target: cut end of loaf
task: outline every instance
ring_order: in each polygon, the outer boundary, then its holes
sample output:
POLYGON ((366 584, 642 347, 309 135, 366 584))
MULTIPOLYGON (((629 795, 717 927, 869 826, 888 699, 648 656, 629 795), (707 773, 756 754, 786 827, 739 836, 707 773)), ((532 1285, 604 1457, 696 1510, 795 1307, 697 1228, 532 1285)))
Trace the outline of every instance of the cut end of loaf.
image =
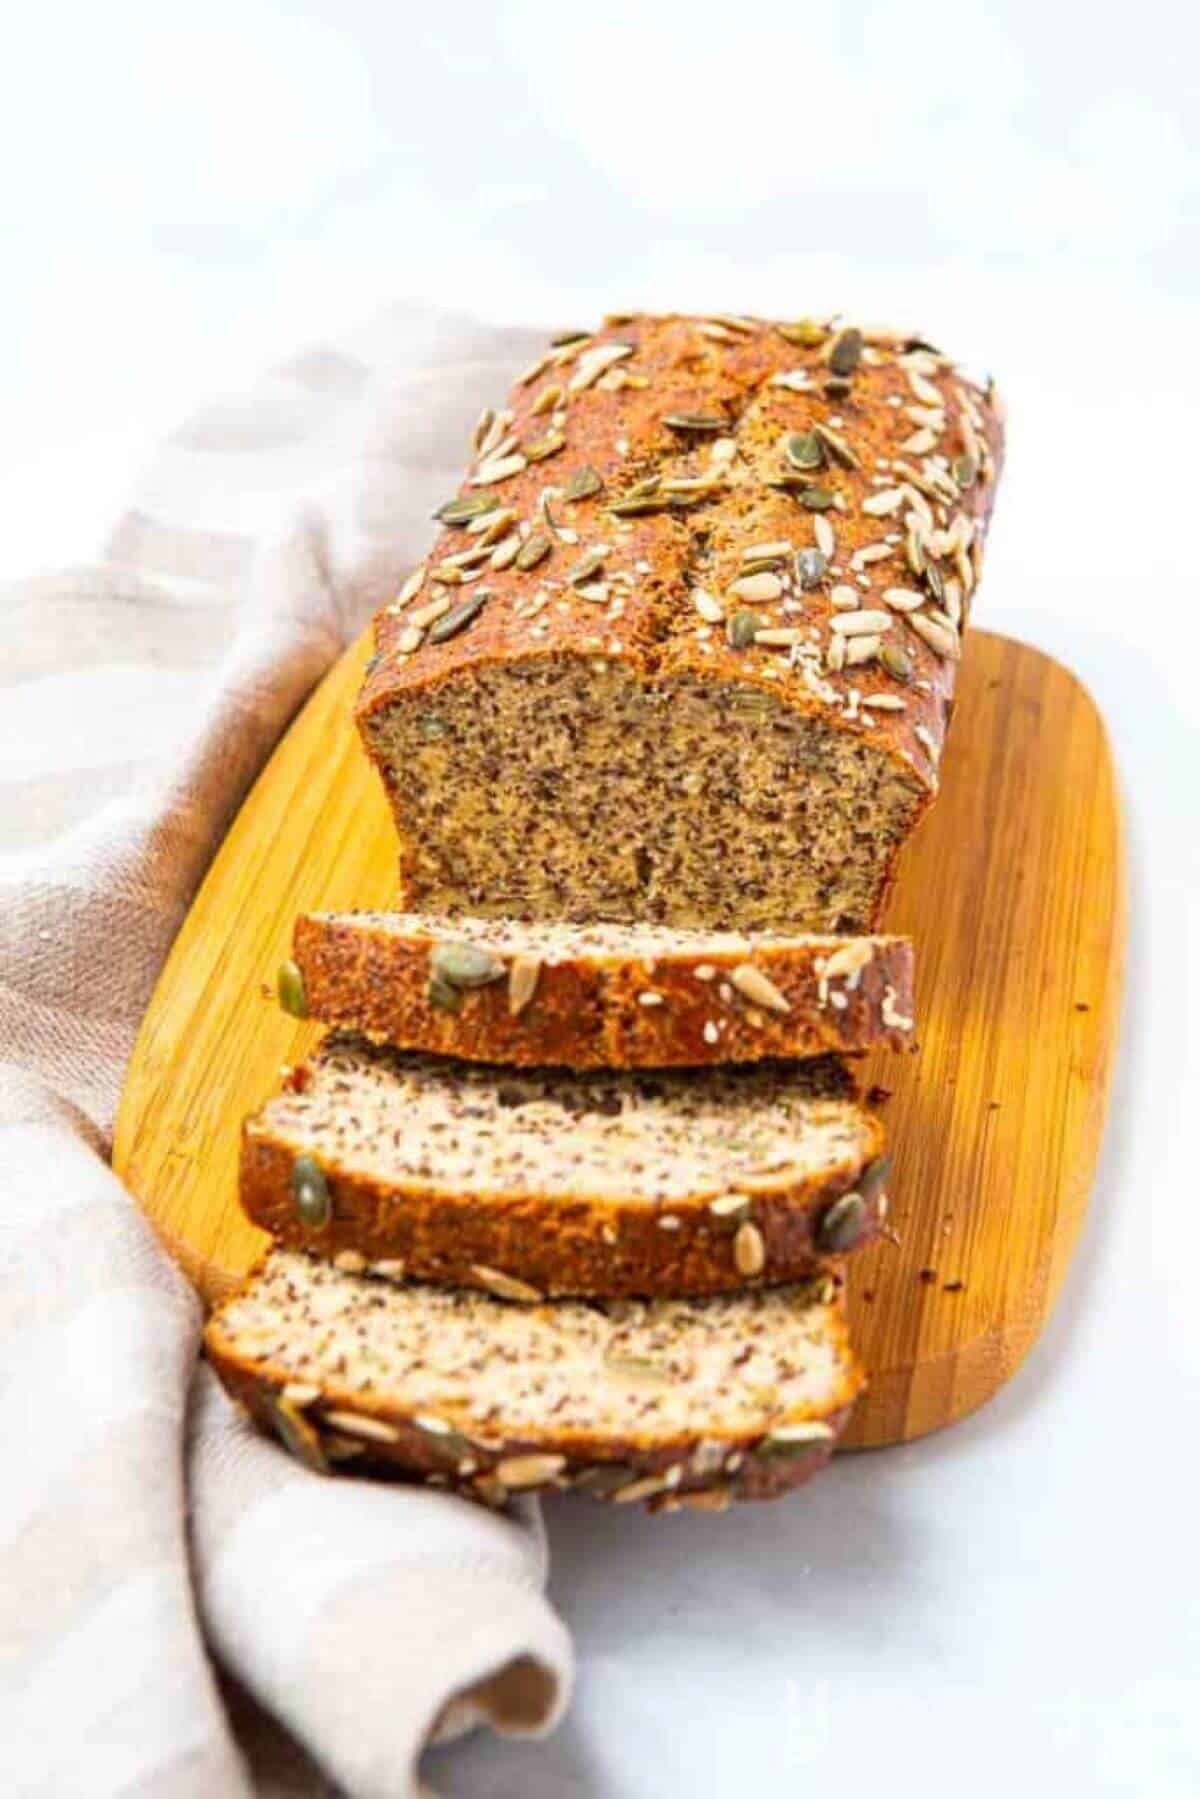
POLYGON ((302 1255, 275 1251, 246 1289, 216 1313, 207 1330, 208 1353, 230 1389, 264 1420, 285 1421, 312 1455, 336 1460, 345 1444, 396 1473, 441 1480, 497 1502, 519 1487, 581 1485, 610 1497, 657 1499, 696 1488, 736 1497, 764 1497, 793 1485, 827 1458, 862 1382, 847 1342, 834 1278, 732 1299, 631 1301, 519 1306, 469 1292, 408 1287, 345 1273, 302 1255))
POLYGON ((867 739, 781 702, 763 688, 686 677, 647 683, 614 659, 560 654, 473 668, 431 689, 402 692, 364 716, 363 727, 393 800, 406 857, 402 871, 409 903, 433 910, 561 922, 596 920, 759 931, 862 932, 876 923, 895 854, 926 802, 928 792, 911 768, 867 739))

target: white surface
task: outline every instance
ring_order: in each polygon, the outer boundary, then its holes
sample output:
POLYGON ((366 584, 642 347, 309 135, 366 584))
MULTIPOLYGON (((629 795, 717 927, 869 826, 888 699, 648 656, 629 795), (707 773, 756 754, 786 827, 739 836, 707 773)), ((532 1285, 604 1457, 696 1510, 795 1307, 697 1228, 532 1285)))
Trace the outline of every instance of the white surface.
POLYGON ((485 1737, 431 1756, 431 1777, 449 1793, 497 1798, 821 1790, 848 1799, 887 1788, 988 1799, 1024 1782, 1073 1794, 1193 1795, 1199 1789, 1195 1406, 1200 1310, 1194 1300, 1197 935, 1197 281, 1196 14, 1155 0, 1107 25, 1094 10, 1045 5, 627 6, 512 5, 421 9, 330 0, 291 6, 211 4, 32 8, 0 65, 7 264, 0 300, 4 409, 0 572, 14 574, 90 555, 126 490, 144 445, 216 388, 235 388, 265 362, 402 294, 441 298, 495 317, 573 323, 629 301, 800 312, 828 307, 908 321, 995 369, 1010 406, 1010 459, 978 615, 1059 655, 1089 684, 1111 726, 1129 811, 1132 920, 1126 1017, 1109 1134, 1087 1233, 1057 1315, 1026 1367, 986 1411, 926 1444, 843 1462, 792 1503, 722 1516, 647 1520, 564 1502, 549 1508, 555 1597, 578 1636, 584 1671, 572 1717, 551 1743, 511 1747, 485 1737))

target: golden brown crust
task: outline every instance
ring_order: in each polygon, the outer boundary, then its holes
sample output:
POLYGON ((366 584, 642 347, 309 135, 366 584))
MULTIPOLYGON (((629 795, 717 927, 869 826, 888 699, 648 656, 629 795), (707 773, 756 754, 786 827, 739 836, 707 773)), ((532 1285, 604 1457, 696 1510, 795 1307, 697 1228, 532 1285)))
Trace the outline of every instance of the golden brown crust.
POLYGON ((731 1501, 775 1499, 803 1483, 829 1460, 866 1381, 851 1349, 840 1309, 829 1325, 843 1369, 839 1389, 817 1423, 822 1435, 783 1454, 765 1438, 707 1432, 649 1444, 624 1437, 560 1429, 549 1417, 540 1430, 505 1434, 501 1421, 483 1438, 469 1420, 448 1416, 451 1431, 435 1433, 399 1405, 335 1381, 325 1381, 317 1393, 298 1393, 289 1371, 267 1354, 252 1356, 224 1331, 222 1308, 210 1318, 204 1335, 206 1355, 228 1391, 266 1432, 279 1436, 292 1453, 318 1472, 350 1471, 442 1486, 492 1506, 503 1505, 514 1491, 536 1492, 573 1488, 616 1503, 643 1503, 653 1512, 695 1502, 701 1509, 723 1509, 731 1501), (505 1481, 499 1477, 523 1461, 536 1473, 534 1458, 548 1458, 541 1478, 505 1481), (366 1420, 359 1435, 348 1426, 353 1419, 366 1420))
POLYGON ((372 723, 398 696, 429 693, 475 667, 571 656, 614 658, 646 683, 691 675, 768 689, 794 711, 830 719, 910 770, 931 798, 952 701, 957 645, 975 583, 1003 448, 999 408, 937 352, 900 335, 867 331, 845 392, 826 389, 849 333, 828 327, 796 332, 765 321, 728 322, 638 314, 553 352, 545 368, 516 385, 500 424, 518 450, 515 464, 506 451, 497 480, 477 460, 465 496, 488 484, 528 537, 546 535, 551 548, 535 565, 449 569, 457 584, 443 585, 436 572, 478 541, 458 528, 438 538, 418 588, 379 614, 375 662, 357 712, 369 750, 379 759, 372 723), (761 627, 798 631, 798 645, 731 648, 724 628, 697 613, 698 587, 728 616, 742 602, 734 590, 748 547, 780 541, 816 549, 828 527, 835 536, 829 567, 814 587, 752 606, 761 627), (897 675, 878 661, 838 668, 835 644, 868 639, 841 633, 849 593, 891 621, 881 638, 908 672, 897 675), (624 519, 608 509, 646 480, 708 479, 710 490, 671 495, 672 509, 624 519), (461 631, 439 643, 413 618, 486 592, 486 604, 461 631), (788 436, 824 431, 821 467, 799 475, 783 449, 788 436), (834 502, 812 511, 773 482, 783 476, 823 488, 834 502), (570 581, 584 550, 602 540, 607 549, 598 583, 570 581), (603 490, 575 501, 561 497, 573 474, 594 469, 603 490), (694 413, 726 419, 722 431, 676 429, 666 419, 694 413), (570 545, 545 526, 542 504, 547 487, 559 490, 550 515, 578 539, 570 545), (521 466, 522 451, 562 437, 562 448, 521 466), (733 446, 725 461, 714 461, 714 441, 733 446), (600 373, 597 359, 630 348, 600 373))
MULTIPOLYGON (((855 1147, 848 1147, 816 1174, 799 1174, 786 1166, 739 1180, 737 1193, 704 1191, 648 1202, 632 1175, 627 1195, 548 1192, 470 1186, 459 1190, 409 1177, 388 1179, 339 1162, 333 1149, 321 1152, 320 1171, 329 1200, 324 1224, 303 1220, 297 1209, 295 1177, 300 1149, 291 1131, 274 1126, 269 1108, 244 1122, 240 1165, 240 1196, 244 1212, 280 1244, 328 1259, 347 1256, 357 1265, 385 1265, 410 1279, 495 1292, 515 1280, 532 1296, 705 1295, 798 1281, 824 1268, 829 1254, 865 1247, 878 1235, 887 1212, 885 1130, 875 1113, 860 1111, 855 1147), (830 1241, 832 1207, 854 1192, 863 1200, 852 1239, 830 1241)), ((301 1093, 312 1077, 307 1063, 289 1072, 288 1085, 301 1093)))
POLYGON ((531 998, 513 1012, 510 960, 502 975, 482 986, 453 993, 453 1011, 431 1001, 431 953, 438 944, 454 942, 453 921, 398 930, 349 915, 300 916, 293 940, 310 1016, 406 1048, 516 1066, 559 1065, 578 1069, 688 1066, 859 1052, 883 1044, 897 1050, 912 1046, 913 976, 911 941, 901 938, 755 944, 752 955, 743 950, 673 951, 650 960, 586 950, 539 964, 531 998), (746 967, 765 976, 780 1003, 754 1003, 755 984, 746 967))

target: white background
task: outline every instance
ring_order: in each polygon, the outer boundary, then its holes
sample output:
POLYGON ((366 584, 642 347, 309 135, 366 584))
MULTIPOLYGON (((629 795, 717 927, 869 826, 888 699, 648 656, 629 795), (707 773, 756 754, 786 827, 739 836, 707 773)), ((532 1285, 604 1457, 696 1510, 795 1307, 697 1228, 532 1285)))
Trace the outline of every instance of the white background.
POLYGON ((789 4, 438 5, 160 1, 156 6, 35 4, 11 23, 0 65, 1 576, 92 555, 151 440, 215 390, 242 386, 263 364, 398 297, 427 296, 498 319, 572 325, 624 304, 855 314, 913 324, 998 376, 1010 409, 1010 459, 978 615, 1061 656, 1088 683, 1111 725, 1129 819, 1132 926, 1121 1062, 1088 1231, 1056 1316, 1025 1369, 987 1410, 926 1444, 842 1462, 794 1502, 715 1518, 641 1519, 565 1502, 549 1507, 555 1598, 577 1635, 583 1670, 572 1716, 549 1744, 512 1747, 485 1736, 431 1758, 433 1780, 449 1793, 525 1799, 757 1792, 1008 1796, 1016 1783, 1067 1795, 1200 1792, 1197 1452, 1197 988, 1199 377, 1200 33, 1192 6, 1025 3, 789 4))

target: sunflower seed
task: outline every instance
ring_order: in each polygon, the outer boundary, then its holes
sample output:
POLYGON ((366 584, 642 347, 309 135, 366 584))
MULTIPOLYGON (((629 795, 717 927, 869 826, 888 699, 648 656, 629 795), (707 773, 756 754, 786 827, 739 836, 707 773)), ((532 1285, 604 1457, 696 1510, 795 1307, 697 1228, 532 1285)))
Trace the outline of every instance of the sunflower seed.
POLYGON ((751 1278, 762 1272, 766 1259, 765 1241, 758 1227, 750 1222, 744 1222, 738 1228, 733 1241, 734 1264, 739 1274, 746 1278, 751 1278))
POLYGON ((747 963, 739 965, 732 970, 729 977, 731 983, 743 996, 755 1004, 777 1013, 786 1013, 790 1011, 790 1003, 774 983, 759 969, 752 964, 747 963))
POLYGON ((882 638, 876 633, 844 639, 845 645, 844 657, 847 666, 859 666, 867 664, 877 656, 882 645, 882 638))
POLYGON ((514 532, 497 545, 490 555, 488 565, 493 570, 498 572, 512 565, 521 549, 522 543, 520 536, 514 532))
POLYGON ((394 606, 399 609, 407 606, 419 591, 426 577, 427 569, 425 564, 420 564, 410 575, 399 590, 394 606))
POLYGON ((743 562, 776 562, 783 559, 791 552, 792 546, 787 539, 744 547, 740 553, 743 562))
POLYGON ((660 1474, 640 1477, 613 1492, 610 1496, 613 1502, 619 1504, 633 1503, 670 1490, 679 1483, 682 1475, 681 1467, 677 1465, 660 1474))
POLYGON ((956 631, 920 613, 911 613, 908 618, 909 623, 917 633, 942 659, 956 661, 961 658, 961 644, 956 631))
POLYGON ((847 1252, 859 1242, 869 1222, 867 1206, 859 1192, 850 1192, 843 1195, 824 1211, 814 1233, 814 1243, 821 1254, 839 1254, 847 1252))
POLYGON ((834 1434, 831 1426, 821 1421, 813 1420, 778 1428, 762 1440, 757 1449, 757 1455, 772 1458, 803 1454, 819 1444, 831 1441, 834 1434))
POLYGON ((829 426, 823 423, 816 423, 813 428, 816 435, 835 461, 850 470, 856 470, 860 466, 858 458, 843 437, 829 426))
POLYGON ((709 1202, 708 1209, 714 1216, 720 1219, 739 1223, 743 1222, 749 1217, 752 1203, 748 1196, 738 1193, 727 1193, 709 1202))
POLYGON ((381 1419, 356 1413, 338 1410, 326 1412, 323 1416, 323 1421, 346 1435, 387 1444, 397 1443, 400 1439, 400 1432, 391 1424, 381 1419))
POLYGON ((901 449, 910 454, 919 455, 926 455, 936 447, 937 437, 935 433, 927 427, 921 427, 901 443, 901 449))
POLYGON ((561 385, 552 383, 543 388, 530 406, 530 416, 539 416, 547 412, 554 410, 563 397, 563 389, 561 385))
POLYGON ((537 957, 517 955, 510 964, 508 982, 508 1009, 511 1017, 519 1016, 531 1001, 538 986, 542 965, 537 957))
POLYGON ((836 534, 832 525, 828 519, 819 515, 814 520, 814 536, 821 554, 828 560, 832 559, 836 551, 836 534))
POLYGON ((482 946, 466 942, 437 943, 431 952, 429 960, 432 973, 456 987, 471 989, 483 987, 501 978, 505 972, 505 962, 482 946))
POLYGON ((731 583, 729 592, 740 599, 755 604, 765 603, 778 599, 783 593, 783 584, 777 575, 767 572, 744 576, 731 583))
POLYGON ((493 1471, 497 1479, 508 1489, 520 1489, 547 1484, 562 1472, 566 1465, 566 1458, 559 1454, 545 1454, 531 1453, 507 1457, 500 1461, 493 1471))
POLYGON ((334 1267, 341 1272, 352 1275, 362 1274, 368 1268, 368 1261, 365 1255, 358 1251, 350 1249, 346 1249, 336 1253, 332 1259, 334 1267))
POLYGON ((863 501, 861 509, 863 513, 873 517, 888 516, 898 511, 904 503, 904 493, 900 488, 879 491, 863 501))
POLYGON ((607 1368, 614 1372, 636 1379, 645 1379, 664 1382, 671 1380, 670 1371, 648 1357, 624 1353, 619 1350, 605 1349, 604 1361, 607 1368))
POLYGON ((474 1264, 471 1269, 472 1276, 479 1285, 501 1298, 521 1303, 534 1304, 542 1303, 545 1296, 536 1288, 502 1271, 480 1264, 474 1264))
POLYGON ((801 629, 794 627, 767 627, 757 629, 754 640, 758 646, 774 648, 790 648, 803 641, 805 633, 801 629))
POLYGON ((882 599, 889 608, 897 612, 912 613, 924 605, 926 596, 922 593, 911 589, 895 587, 890 587, 883 590, 882 599))
POLYGON ((841 584, 834 587, 830 596, 832 605, 835 611, 846 612, 855 611, 859 608, 861 596, 858 590, 848 585, 841 584))
POLYGON ((568 392, 580 392, 591 386, 605 370, 632 354, 634 346, 621 343, 600 344, 580 355, 575 370, 568 385, 568 392))
POLYGON ((577 586, 590 580, 603 567, 608 551, 607 546, 601 545, 590 549, 566 576, 567 583, 572 586, 577 586))
POLYGON ((724 610, 719 601, 702 588, 694 588, 691 595, 693 606, 702 619, 709 624, 723 623, 725 616, 724 610))
POLYGON ((550 537, 544 533, 534 533, 520 547, 515 556, 515 566, 522 571, 526 571, 534 567, 550 554, 553 546, 550 537))
POLYGON ((832 631, 843 636, 857 636, 885 631, 891 627, 892 619, 888 613, 876 610, 864 609, 854 612, 838 613, 829 621, 832 631))

